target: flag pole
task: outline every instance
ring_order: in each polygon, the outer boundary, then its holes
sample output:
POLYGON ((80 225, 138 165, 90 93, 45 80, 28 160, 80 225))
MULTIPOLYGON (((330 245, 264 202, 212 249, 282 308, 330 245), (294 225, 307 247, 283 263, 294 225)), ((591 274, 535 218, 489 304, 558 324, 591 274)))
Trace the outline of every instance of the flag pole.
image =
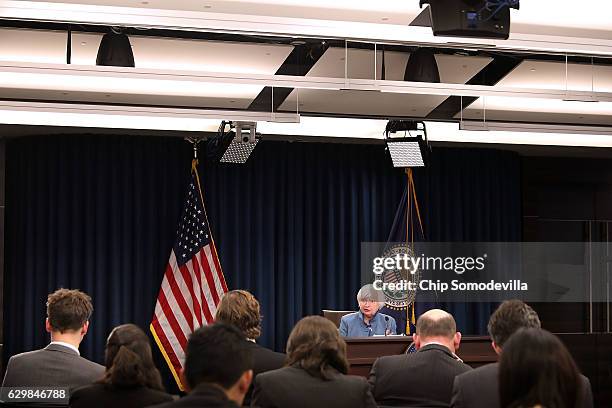
MULTIPOLYGON (((201 137, 198 138, 194 137, 187 137, 184 139, 193 145, 193 155, 191 172, 195 175, 197 186, 200 196, 201 200, 204 210, 204 216, 208 225, 210 230, 210 224, 208 220, 206 208, 200 181, 199 174, 197 167, 199 163, 198 154, 198 144, 205 138, 201 137)), ((227 285, 220 263, 216 266, 220 269, 222 281, 221 280, 222 286, 227 292, 227 285)), ((211 249, 215 252, 215 256, 218 260, 218 255, 215 244, 213 235, 211 230, 210 236, 212 244, 213 244, 211 249)))

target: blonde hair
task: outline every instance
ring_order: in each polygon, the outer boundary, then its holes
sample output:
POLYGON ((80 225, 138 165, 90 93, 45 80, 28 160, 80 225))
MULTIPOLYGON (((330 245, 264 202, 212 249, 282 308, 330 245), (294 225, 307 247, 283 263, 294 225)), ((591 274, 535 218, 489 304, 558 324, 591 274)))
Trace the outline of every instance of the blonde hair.
POLYGON ((261 334, 261 324, 260 305, 258 301, 250 292, 243 290, 233 290, 228 292, 222 297, 215 316, 215 321, 232 325, 242 331, 246 338, 255 339, 259 338, 261 334))

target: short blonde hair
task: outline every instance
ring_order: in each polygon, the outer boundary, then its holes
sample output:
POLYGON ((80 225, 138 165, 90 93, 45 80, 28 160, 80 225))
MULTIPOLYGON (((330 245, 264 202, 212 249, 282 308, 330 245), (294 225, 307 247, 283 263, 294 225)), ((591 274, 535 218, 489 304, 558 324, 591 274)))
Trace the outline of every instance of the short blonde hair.
POLYGON ((261 334, 261 324, 260 305, 258 301, 250 292, 243 290, 233 290, 228 292, 222 297, 215 316, 215 321, 229 324, 234 326, 243 332, 246 338, 255 339, 259 338, 261 334))

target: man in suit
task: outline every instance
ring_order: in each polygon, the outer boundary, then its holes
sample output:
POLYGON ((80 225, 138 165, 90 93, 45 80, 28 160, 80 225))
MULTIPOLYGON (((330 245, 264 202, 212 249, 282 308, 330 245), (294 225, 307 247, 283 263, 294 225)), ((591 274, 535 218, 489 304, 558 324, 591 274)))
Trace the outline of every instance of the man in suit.
POLYGON ((193 407, 222 408, 238 408, 243 402, 244 397, 251 383, 253 375, 253 361, 251 350, 246 346, 243 335, 237 328, 223 323, 216 323, 199 328, 190 335, 187 346, 184 370, 180 373, 181 381, 189 394, 180 400, 155 406, 157 408, 186 408, 193 407))
POLYGON ((24 353, 13 356, 9 359, 2 387, 67 387, 71 390, 83 385, 89 384, 102 378, 105 370, 103 366, 90 361, 80 356, 79 345, 88 331, 90 318, 93 311, 91 299, 88 295, 78 290, 60 289, 48 295, 47 306, 46 330, 50 333, 51 341, 49 345, 43 349, 24 353))
POLYGON ((450 402, 454 378, 458 375, 471 370, 469 366, 463 363, 455 354, 459 346, 462 334, 456 330, 456 324, 453 316, 443 310, 433 309, 421 315, 417 322, 414 342, 418 352, 402 355, 381 357, 376 360, 370 372, 369 380, 375 400, 381 406, 440 407, 447 407, 450 402))
MULTIPOLYGON (((500 407, 498 375, 499 363, 492 363, 455 377, 451 407, 458 408, 493 408, 500 407)), ((502 303, 491 316, 488 325, 488 329, 492 342, 492 347, 499 356, 502 352, 503 346, 512 334, 522 328, 540 328, 541 324, 538 315, 530 306, 519 300, 509 300, 502 303)), ((579 407, 584 408, 592 408, 594 403, 590 383, 587 377, 581 376, 582 386, 579 407)))
POLYGON ((257 375, 264 372, 281 368, 284 364, 286 355, 283 353, 278 353, 257 344, 256 341, 260 336, 261 332, 261 324, 260 305, 258 301, 250 292, 243 290, 233 290, 228 292, 222 297, 215 316, 215 321, 232 325, 239 329, 244 335, 247 342, 247 346, 250 350, 253 356, 254 362, 253 370, 254 378, 253 383, 245 396, 243 404, 246 406, 250 405, 254 382, 257 375))

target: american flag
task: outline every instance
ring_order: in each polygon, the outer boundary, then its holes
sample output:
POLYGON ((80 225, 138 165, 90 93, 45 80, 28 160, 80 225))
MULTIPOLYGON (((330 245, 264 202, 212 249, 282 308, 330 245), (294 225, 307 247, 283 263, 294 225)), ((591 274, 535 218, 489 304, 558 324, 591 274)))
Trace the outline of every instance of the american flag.
POLYGON ((177 230, 177 235, 163 279, 150 329, 180 389, 184 389, 177 374, 183 366, 188 335, 201 326, 212 323, 221 297, 228 290, 219 261, 206 216, 195 160, 191 172, 191 179, 181 218, 177 230))

